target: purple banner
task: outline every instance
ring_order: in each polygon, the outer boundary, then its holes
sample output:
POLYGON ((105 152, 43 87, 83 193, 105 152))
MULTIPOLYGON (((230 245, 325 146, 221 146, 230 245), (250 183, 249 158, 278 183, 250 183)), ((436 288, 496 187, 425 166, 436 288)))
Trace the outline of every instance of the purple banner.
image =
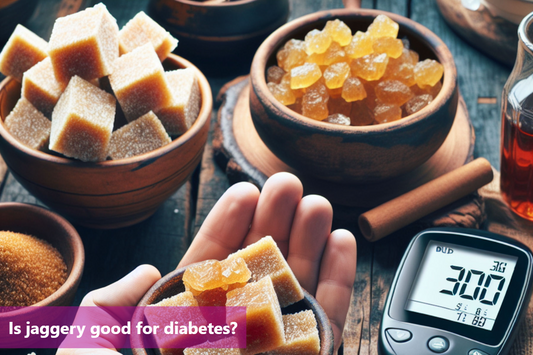
POLYGON ((246 348, 246 307, 48 307, 4 308, 0 307, 0 348, 164 348, 184 349, 189 347, 212 348, 246 348))

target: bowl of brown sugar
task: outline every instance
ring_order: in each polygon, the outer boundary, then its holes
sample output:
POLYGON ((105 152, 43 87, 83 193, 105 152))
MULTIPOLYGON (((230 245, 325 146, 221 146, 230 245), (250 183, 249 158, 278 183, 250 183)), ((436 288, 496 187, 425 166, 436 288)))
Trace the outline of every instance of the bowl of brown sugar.
POLYGON ((84 264, 84 250, 82 242, 75 228, 62 217, 46 209, 37 206, 19 203, 0 203, 0 284, 0 307, 55 306, 67 306, 71 305, 82 275, 84 264))
POLYGON ((442 40, 424 26, 399 15, 382 11, 363 9, 352 10, 340 9, 319 12, 299 18, 281 27, 265 40, 255 55, 251 70, 250 108, 254 125, 262 141, 284 163, 304 174, 320 179, 334 182, 364 184, 387 180, 408 172, 420 166, 432 156, 443 143, 454 122, 459 96, 456 83, 457 74, 452 55, 442 40), (431 74, 418 76, 417 68, 435 67, 438 75, 431 74))

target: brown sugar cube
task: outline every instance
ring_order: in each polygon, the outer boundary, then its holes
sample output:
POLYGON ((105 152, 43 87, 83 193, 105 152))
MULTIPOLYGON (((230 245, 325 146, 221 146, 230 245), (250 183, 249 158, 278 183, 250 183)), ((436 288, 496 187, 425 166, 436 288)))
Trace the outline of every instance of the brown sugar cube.
POLYGON ((23 73, 48 56, 47 48, 49 44, 37 35, 23 26, 19 24, 0 53, 0 72, 5 75, 14 77, 17 81, 21 82, 23 77, 23 73))
POLYGON ((178 40, 174 37, 156 22, 142 11, 141 11, 122 28, 119 33, 119 47, 120 55, 131 52, 136 48, 141 46, 147 43, 151 43, 155 50, 161 62, 178 46, 178 40))
POLYGON ((232 348, 229 346, 234 346, 237 342, 236 340, 232 340, 232 338, 223 338, 216 341, 208 342, 201 344, 194 348, 188 348, 184 350, 184 355, 240 355, 241 353, 240 348, 232 348))
POLYGON ((275 349, 284 344, 285 340, 281 310, 278 300, 271 278, 267 276, 256 282, 250 283, 241 288, 238 288, 227 293, 226 307, 246 307, 246 349, 242 349, 242 354, 255 354, 275 349))
POLYGON ((112 132, 116 102, 113 96, 75 75, 69 83, 54 109, 52 116, 52 125, 49 149, 83 161, 102 161, 106 159, 108 147, 112 132))
POLYGON ((311 310, 307 310, 294 314, 283 315, 283 320, 285 335, 285 344, 274 350, 267 352, 267 355, 315 355, 320 353, 320 340, 315 316, 311 310))
POLYGON ((272 237, 268 236, 231 255, 227 258, 238 257, 243 258, 252 274, 251 281, 257 281, 268 275, 271 277, 281 307, 285 307, 299 301, 304 298, 303 291, 299 283, 272 237))
POLYGON ((50 138, 51 122, 26 99, 21 97, 14 108, 6 118, 4 124, 7 130, 20 142, 34 149, 43 149, 50 138))
POLYGON ((108 155, 113 160, 126 158, 142 154, 156 149, 170 143, 171 140, 160 121, 151 110, 149 113, 113 132, 109 146, 108 155))
POLYGON ((193 124, 199 114, 201 97, 196 74, 194 68, 187 68, 164 73, 172 93, 172 100, 170 104, 157 111, 157 115, 161 120, 165 128, 170 135, 181 135, 193 124))
POLYGON ((58 81, 55 76, 50 58, 48 57, 43 60, 24 73, 22 84, 22 96, 26 98, 40 111, 46 116, 50 118, 56 104, 65 88, 65 86, 58 81))
POLYGON ((154 111, 160 117, 158 110, 163 107, 169 106, 172 101, 173 96, 165 77, 163 68, 151 44, 146 44, 122 56, 115 61, 115 69, 112 75, 109 76, 110 83, 113 90, 128 121, 132 121, 140 117, 150 111, 154 111))
POLYGON ((107 10, 104 4, 98 4, 91 8, 57 19, 53 28, 49 44, 49 55, 51 59, 56 77, 60 82, 67 84, 72 76, 76 75, 86 80, 103 77, 112 73, 114 61, 118 56, 118 27, 116 21, 107 10))

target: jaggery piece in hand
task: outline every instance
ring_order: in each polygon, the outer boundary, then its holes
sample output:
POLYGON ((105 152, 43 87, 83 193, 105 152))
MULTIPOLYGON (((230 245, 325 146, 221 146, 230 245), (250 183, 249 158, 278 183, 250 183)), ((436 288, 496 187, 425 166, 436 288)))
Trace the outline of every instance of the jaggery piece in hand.
POLYGON ((42 61, 36 64, 23 75, 22 88, 22 96, 26 98, 41 112, 47 117, 51 117, 53 110, 65 88, 65 86, 56 79, 51 61, 49 56, 42 61))
POLYGON ((122 56, 115 61, 115 70, 109 77, 110 84, 128 121, 132 121, 153 110, 161 120, 162 115, 157 111, 172 104, 173 94, 166 79, 163 68, 151 44, 146 44, 122 56))
POLYGON ((191 292, 186 291, 164 299, 159 302, 152 305, 152 306, 171 307, 197 307, 198 303, 191 292))
POLYGON ((281 307, 285 307, 299 301, 304 298, 303 290, 288 264, 272 237, 266 236, 253 244, 228 256, 228 259, 237 258, 243 258, 251 273, 251 280, 257 281, 267 276, 271 277, 281 307))
POLYGON ((149 152, 170 143, 171 140, 160 121, 154 113, 151 111, 145 115, 113 132, 109 145, 108 156, 114 160, 128 158, 149 152))
POLYGON ((284 325, 285 337, 285 344, 274 350, 270 351, 265 355, 317 355, 320 351, 320 341, 316 319, 311 309, 294 314, 282 315, 284 325))
POLYGON ((49 148, 64 155, 86 161, 102 161, 106 159, 114 121, 116 108, 116 102, 113 96, 79 77, 74 76, 61 96, 52 114, 52 125, 49 148))
POLYGON ((0 54, 0 72, 7 76, 11 76, 21 83, 23 77, 23 73, 48 56, 48 43, 43 39, 22 25, 18 24, 0 54))
POLYGON ((51 127, 51 122, 25 98, 21 97, 9 115, 5 119, 4 124, 6 128, 17 140, 33 149, 41 149, 45 147, 49 140, 51 127))
POLYGON ((256 282, 250 283, 241 288, 236 289, 227 293, 226 307, 246 307, 246 333, 247 347, 241 352, 244 354, 255 354, 268 351, 277 348, 283 344, 285 340, 282 317, 280 306, 271 278, 267 275, 256 282))
POLYGON ((229 285, 237 283, 245 283, 251 278, 251 272, 242 258, 236 257, 222 261, 214 260, 207 260, 188 267, 183 276, 183 282, 187 290, 197 293, 208 290, 219 288, 223 288, 227 290, 229 285))
POLYGON ((57 80, 65 84, 75 75, 87 80, 103 77, 112 73, 115 60, 118 56, 118 27, 116 21, 107 10, 106 6, 100 3, 91 8, 57 19, 52 30, 49 46, 49 53, 57 80))
POLYGON ((148 43, 152 44, 161 62, 162 61, 167 58, 170 53, 178 46, 178 40, 174 37, 156 22, 142 11, 141 11, 122 28, 119 32, 119 47, 120 55, 131 52, 136 48, 148 43))
POLYGON ((163 73, 168 83, 172 96, 170 103, 162 108, 156 111, 156 113, 169 135, 180 135, 184 133, 190 128, 197 118, 200 110, 201 98, 196 71, 192 68, 186 68, 163 73))

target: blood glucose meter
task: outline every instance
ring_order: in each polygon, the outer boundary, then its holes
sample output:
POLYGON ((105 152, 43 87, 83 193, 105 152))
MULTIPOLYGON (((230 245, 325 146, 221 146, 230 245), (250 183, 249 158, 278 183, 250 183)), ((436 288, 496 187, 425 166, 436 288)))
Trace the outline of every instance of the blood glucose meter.
POLYGON ((384 355, 429 355, 442 354, 465 355, 502 355, 508 352, 520 321, 528 305, 531 294, 532 278, 532 254, 528 248, 515 240, 491 233, 477 230, 438 228, 424 231, 415 236, 409 245, 402 259, 390 289, 383 313, 379 337, 379 354, 384 355))

